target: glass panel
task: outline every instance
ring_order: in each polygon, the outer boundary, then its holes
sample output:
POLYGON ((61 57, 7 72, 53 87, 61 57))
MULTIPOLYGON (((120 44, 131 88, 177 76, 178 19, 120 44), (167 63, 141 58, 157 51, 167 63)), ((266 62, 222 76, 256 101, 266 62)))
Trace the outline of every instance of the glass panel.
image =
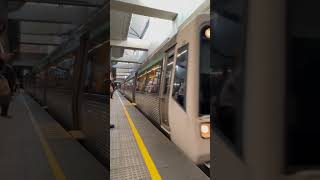
POLYGON ((107 53, 106 55, 107 49, 107 47, 108 46, 104 45, 92 51, 88 54, 88 60, 86 77, 85 84, 85 92, 96 94, 101 94, 106 95, 109 88, 107 88, 106 78, 107 62, 107 53))
POLYGON ((175 73, 173 87, 173 91, 172 95, 173 97, 177 102, 179 104, 186 110, 185 108, 186 102, 186 89, 187 71, 188 51, 188 45, 186 45, 178 49, 176 64, 175 69, 175 73))
POLYGON ((70 53, 62 58, 63 60, 56 66, 51 66, 48 70, 48 86, 52 88, 56 88, 71 89, 73 84, 71 82, 73 81, 74 65, 75 57, 73 53, 70 53))
POLYGON ((319 16, 320 12, 318 9, 320 2, 318 1, 300 1, 294 0, 288 2, 288 39, 287 45, 288 49, 287 64, 287 77, 286 100, 286 105, 287 109, 286 116, 286 139, 287 137, 286 160, 287 170, 290 172, 294 172, 299 170, 320 168, 320 158, 319 154, 320 150, 320 141, 319 143, 320 133, 319 128, 320 124, 318 110, 318 102, 320 102, 320 88, 318 84, 319 78, 318 69, 320 65, 320 54, 320 25, 314 18, 319 16))
POLYGON ((152 67, 148 70, 147 70, 146 74, 147 78, 146 79, 146 83, 145 92, 148 93, 158 93, 159 91, 160 82, 161 70, 161 66, 158 64, 152 67))
POLYGON ((131 93, 134 87, 133 86, 134 84, 133 79, 131 79, 127 81, 123 84, 123 90, 130 91, 131 93))
POLYGON ((171 76, 173 63, 174 57, 174 55, 173 55, 168 58, 166 72, 165 76, 165 80, 164 93, 163 91, 164 96, 167 96, 169 93, 170 88, 171 76))
POLYGON ((243 87, 243 55, 245 48, 244 38, 245 34, 242 30, 243 29, 242 13, 245 1, 241 0, 232 0, 231 2, 227 2, 220 0, 213 5, 215 13, 213 13, 211 25, 212 29, 211 54, 211 67, 213 72, 211 76, 211 113, 210 117, 213 124, 214 132, 221 136, 224 141, 233 149, 236 154, 242 156, 242 109, 243 87))
POLYGON ((136 91, 139 92, 144 92, 146 79, 146 74, 142 74, 138 76, 137 81, 136 91))
POLYGON ((211 95, 210 86, 210 78, 213 74, 213 69, 210 65, 209 67, 210 61, 210 36, 209 38, 205 35, 206 31, 206 30, 210 28, 209 26, 205 26, 201 32, 200 36, 200 76, 199 83, 200 87, 199 92, 199 115, 209 115, 210 113, 210 99, 211 95))

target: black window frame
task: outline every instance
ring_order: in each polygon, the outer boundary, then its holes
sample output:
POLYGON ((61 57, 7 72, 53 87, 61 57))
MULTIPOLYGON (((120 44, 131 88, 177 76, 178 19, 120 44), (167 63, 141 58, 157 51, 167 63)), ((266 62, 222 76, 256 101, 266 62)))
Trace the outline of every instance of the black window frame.
POLYGON ((187 44, 184 44, 180 47, 177 50, 175 62, 173 82, 172 91, 172 97, 179 106, 186 112, 187 98, 186 100, 187 94, 187 86, 188 74, 189 56, 189 43, 185 43, 187 44), (182 53, 182 52, 186 50, 187 50, 186 59, 186 71, 184 80, 185 88, 184 99, 184 103, 182 106, 175 97, 175 93, 174 90, 175 90, 174 86, 176 78, 176 68, 178 60, 178 54, 182 53))
MULTIPOLYGON (((209 23, 210 22, 206 22, 202 27, 201 25, 199 36, 199 53, 200 51, 199 58, 199 84, 198 91, 199 89, 198 110, 198 115, 199 117, 207 115, 210 115, 211 111, 210 104, 210 98, 207 105, 209 108, 209 112, 205 114, 203 113, 201 113, 201 99, 200 97, 203 91, 201 91, 201 73, 202 57, 203 59, 202 53, 202 51, 203 43, 201 42, 206 41, 204 42, 209 43, 209 53, 212 54, 210 53, 211 47, 211 39, 204 36, 205 30, 208 28, 210 28, 211 31, 211 27, 209 23)), ((208 89, 209 93, 211 92, 210 83, 208 89)), ((209 64, 211 61, 211 54, 209 58, 209 64)), ((209 74, 209 76, 209 82, 211 79, 209 74)), ((211 65, 209 68, 212 69, 211 65)), ((211 96, 212 95, 209 95, 209 99, 211 96)))
MULTIPOLYGON (((320 167, 320 158, 314 156, 309 150, 318 148, 319 143, 314 143, 311 149, 310 146, 310 141, 316 141, 320 134, 316 134, 311 127, 317 127, 316 124, 309 121, 311 115, 305 111, 310 111, 308 107, 315 107, 314 103, 307 101, 311 98, 302 94, 315 94, 312 89, 319 89, 317 88, 311 88, 313 81, 310 83, 310 79, 308 79, 312 73, 312 68, 317 67, 316 64, 311 65, 311 61, 313 53, 307 51, 314 50, 313 41, 320 41, 319 34, 313 35, 309 31, 315 27, 309 24, 312 17, 304 12, 306 7, 317 7, 314 3, 312 6, 297 2, 286 0, 286 6, 287 10, 286 15, 286 55, 285 64, 286 70, 284 105, 285 105, 284 120, 284 124, 285 129, 284 134, 284 141, 285 143, 283 151, 284 156, 283 159, 283 173, 287 175, 295 174, 301 171, 318 170, 320 167), (295 32, 295 28, 299 29, 302 27, 304 28, 301 34, 295 32), (303 22, 297 17, 306 19, 305 24, 295 24, 298 22, 303 22), (297 60, 302 54, 304 54, 303 59, 297 60), (298 89, 302 87, 307 90, 298 89), (303 74, 300 77, 297 73, 303 74), (307 149, 308 152, 300 149, 307 149), (307 87, 305 82, 309 82, 307 87), (300 119, 302 115, 305 119, 300 119), (297 61, 302 62, 304 63, 298 63, 297 61), (312 123, 312 125, 307 124, 312 123)), ((319 95, 313 96, 311 101, 318 102, 319 95)), ((320 119, 316 117, 312 117, 312 119, 320 119)), ((319 5, 319 2, 314 1, 317 5, 319 5)), ((313 12, 310 9, 308 11, 313 12)), ((314 24, 318 24, 315 21, 314 24)), ((318 57, 319 60, 320 55, 318 57)))
MULTIPOLYGON (((216 106, 216 100, 213 98, 211 98, 210 108, 211 110, 210 116, 210 120, 213 124, 211 128, 215 135, 223 139, 223 140, 230 149, 241 161, 245 162, 245 156, 243 147, 245 142, 243 141, 244 135, 244 109, 246 78, 245 70, 246 64, 246 58, 245 60, 246 53, 247 25, 248 17, 247 13, 248 9, 248 0, 241 0, 241 7, 237 9, 232 9, 230 3, 230 9, 225 6, 229 3, 222 0, 219 0, 219 3, 215 2, 216 3, 211 3, 211 26, 214 31, 216 29, 212 21, 214 17, 218 17, 220 16, 240 25, 240 46, 239 51, 237 56, 225 56, 224 53, 215 48, 211 45, 211 53, 216 52, 219 56, 223 56, 226 58, 231 58, 238 57, 239 62, 242 64, 241 70, 242 72, 240 76, 240 92, 241 96, 240 99, 240 103, 241 107, 236 110, 239 112, 239 122, 237 122, 237 140, 236 144, 231 141, 224 134, 217 126, 216 121, 216 111, 214 107, 216 106)), ((212 37, 215 38, 215 35, 212 35, 213 31, 211 31, 211 43, 212 41, 212 37)), ((215 86, 211 86, 211 90, 212 92, 215 86)), ((211 66, 213 66, 213 61, 211 60, 211 66)), ((211 59, 214 57, 211 55, 211 59)), ((209 80, 213 82, 213 79, 209 80)))

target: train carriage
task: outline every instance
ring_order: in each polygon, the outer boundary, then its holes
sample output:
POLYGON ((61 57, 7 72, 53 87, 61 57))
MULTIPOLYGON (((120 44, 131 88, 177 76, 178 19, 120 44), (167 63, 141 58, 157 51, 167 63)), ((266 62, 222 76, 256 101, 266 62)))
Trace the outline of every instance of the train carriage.
POLYGON ((208 164, 210 161, 210 97, 208 79, 210 78, 211 70, 206 64, 210 64, 210 15, 205 13, 200 13, 188 20, 176 34, 161 45, 153 54, 149 56, 144 64, 140 66, 135 75, 135 78, 131 77, 126 80, 122 83, 121 90, 126 97, 135 96, 134 101, 139 109, 157 126, 195 163, 199 165, 208 164), (129 88, 132 90, 130 95, 124 91, 127 87, 131 86, 134 79, 136 80, 135 84, 135 88, 129 88))
POLYGON ((109 25, 107 24, 109 16, 108 10, 110 6, 106 5, 91 19, 88 22, 72 33, 71 38, 65 42, 44 59, 44 62, 33 69, 32 75, 27 76, 25 82, 26 91, 43 105, 47 107, 48 112, 67 130, 71 132, 78 131, 83 135, 81 142, 100 162, 106 166, 109 164, 109 146, 108 117, 109 99, 107 75, 109 72, 109 53, 110 47, 108 43, 109 25))

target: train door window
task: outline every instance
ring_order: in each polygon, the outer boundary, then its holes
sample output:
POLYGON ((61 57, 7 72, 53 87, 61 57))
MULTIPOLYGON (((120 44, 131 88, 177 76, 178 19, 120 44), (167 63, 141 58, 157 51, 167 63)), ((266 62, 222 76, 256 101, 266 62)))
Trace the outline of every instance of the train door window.
POLYGON ((199 115, 209 115, 210 113, 210 97, 211 93, 210 88, 210 77, 213 73, 213 69, 210 65, 209 67, 210 61, 210 26, 204 26, 200 32, 200 73, 199 86, 200 84, 199 91, 199 115), (208 34, 209 31, 209 36, 208 34))
POLYGON ((165 81, 164 90, 163 92, 164 96, 168 95, 169 93, 171 80, 172 69, 174 58, 174 50, 171 50, 168 55, 168 58, 166 68, 165 81))
POLYGON ((92 69, 92 59, 89 58, 91 58, 89 55, 88 59, 88 63, 87 64, 85 73, 86 73, 84 85, 84 90, 85 92, 89 92, 90 84, 92 76, 92 71, 91 73, 92 69))
POLYGON ((106 95, 108 88, 107 89, 106 77, 107 57, 108 48, 107 50, 107 44, 105 44, 101 46, 100 47, 93 50, 88 54, 88 59, 87 70, 85 86, 85 91, 88 93, 106 95))
POLYGON ((320 55, 320 25, 315 18, 320 15, 319 9, 320 1, 301 1, 293 0, 288 2, 287 45, 287 56, 286 67, 287 71, 286 98, 286 146, 285 150, 286 158, 285 160, 287 173, 294 173, 301 170, 311 170, 320 167, 320 158, 319 154, 320 150, 320 133, 319 129, 320 125, 319 110, 320 94, 319 77, 320 55))
POLYGON ((210 64, 212 69, 211 84, 211 113, 210 117, 213 124, 213 131, 216 135, 220 136, 235 154, 242 158, 242 128, 243 96, 243 81, 244 77, 243 69, 244 65, 245 39, 243 13, 245 2, 242 0, 227 2, 220 0, 214 3, 213 15, 211 21, 212 32, 211 49, 211 62, 210 64))
POLYGON ((186 90, 187 84, 186 86, 187 80, 187 72, 188 52, 188 45, 186 45, 178 49, 177 53, 177 57, 176 62, 174 79, 172 96, 181 107, 183 107, 184 110, 186 110, 186 90))

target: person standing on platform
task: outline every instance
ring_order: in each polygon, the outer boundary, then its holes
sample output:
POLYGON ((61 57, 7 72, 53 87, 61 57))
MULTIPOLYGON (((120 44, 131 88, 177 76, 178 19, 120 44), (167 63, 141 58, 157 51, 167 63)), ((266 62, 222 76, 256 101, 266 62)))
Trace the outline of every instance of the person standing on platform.
POLYGON ((113 95, 115 90, 115 84, 112 76, 110 73, 110 98, 113 99, 113 95))
MULTIPOLYGON (((113 99, 114 88, 113 87, 113 78, 111 72, 110 74, 110 82, 109 80, 110 84, 110 98, 113 99)), ((110 129, 114 128, 116 126, 114 124, 110 124, 110 129)))

